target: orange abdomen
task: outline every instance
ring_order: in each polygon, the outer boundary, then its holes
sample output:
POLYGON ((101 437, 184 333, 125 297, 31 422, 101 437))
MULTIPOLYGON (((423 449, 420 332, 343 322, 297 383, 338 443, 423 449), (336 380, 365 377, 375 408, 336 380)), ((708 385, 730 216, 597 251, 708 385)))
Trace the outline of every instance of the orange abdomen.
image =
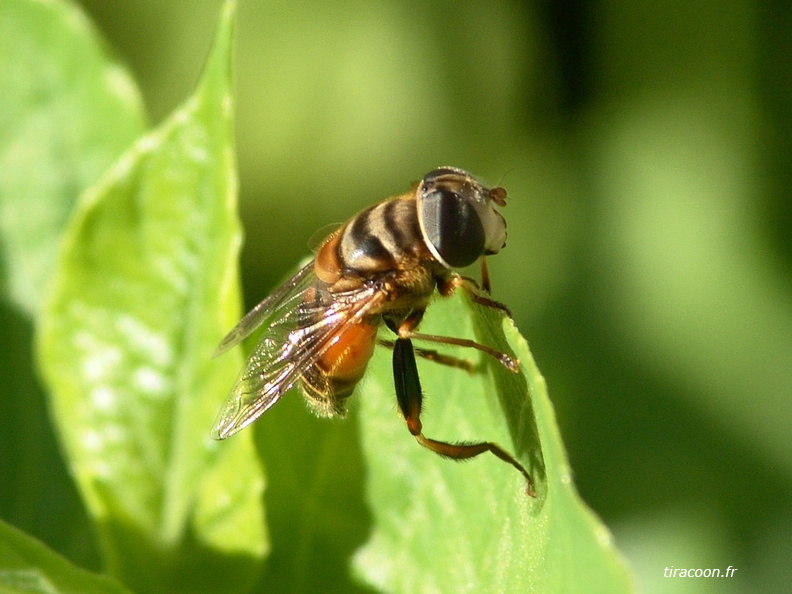
POLYGON ((362 378, 375 348, 378 325, 367 322, 361 322, 346 327, 340 335, 315 364, 323 373, 330 383, 336 397, 342 398, 350 395, 356 385, 362 378))

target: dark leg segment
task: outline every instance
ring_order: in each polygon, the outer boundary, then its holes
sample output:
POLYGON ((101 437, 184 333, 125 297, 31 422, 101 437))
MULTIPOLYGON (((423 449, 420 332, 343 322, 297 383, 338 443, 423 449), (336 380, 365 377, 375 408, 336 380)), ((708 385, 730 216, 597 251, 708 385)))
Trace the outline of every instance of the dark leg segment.
POLYGON ((412 344, 408 338, 397 338, 394 344, 393 361, 394 382, 399 406, 411 433, 421 445, 444 457, 459 460, 469 459, 488 451, 517 469, 527 480, 526 493, 535 497, 530 476, 523 466, 512 456, 496 444, 489 442, 462 444, 452 444, 427 438, 423 435, 420 417, 422 398, 421 386, 412 344))
POLYGON ((393 371, 396 394, 399 406, 407 424, 408 428, 413 435, 420 435, 422 430, 420 418, 423 397, 414 354, 411 342, 405 339, 397 339, 394 344, 393 359, 393 371))
POLYGON ((487 264, 485 256, 481 256, 480 260, 481 270, 481 287, 487 294, 491 294, 491 287, 489 273, 487 264))

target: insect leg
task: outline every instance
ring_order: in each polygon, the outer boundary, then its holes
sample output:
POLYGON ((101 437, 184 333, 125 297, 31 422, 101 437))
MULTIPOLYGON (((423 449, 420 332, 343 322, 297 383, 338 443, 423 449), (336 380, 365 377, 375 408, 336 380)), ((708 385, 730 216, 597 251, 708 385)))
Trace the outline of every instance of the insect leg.
POLYGON ((488 274, 485 278, 487 283, 482 290, 474 279, 464 276, 454 274, 448 279, 438 283, 438 290, 442 296, 446 297, 451 295, 460 287, 467 291, 470 295, 474 302, 480 305, 501 311, 511 318, 512 314, 508 307, 504 304, 492 299, 489 297, 488 274))
POLYGON ((423 435, 420 417, 422 402, 422 391, 412 344, 409 339, 399 338, 394 342, 393 365, 394 380, 398 403, 410 432, 421 445, 441 456, 456 460, 470 459, 486 452, 490 452, 515 468, 524 476, 527 482, 526 493, 531 496, 535 496, 530 475, 522 465, 511 455, 496 444, 489 442, 481 442, 458 444, 453 444, 428 438, 423 435))
POLYGON ((424 311, 419 310, 415 311, 396 327, 386 321, 390 328, 402 339, 413 339, 452 345, 476 349, 489 355, 496 359, 508 369, 514 373, 519 373, 520 365, 518 360, 508 355, 469 339, 450 337, 437 335, 418 333, 413 330, 420 322, 423 316, 424 311))
POLYGON ((415 312, 409 316, 394 330, 400 339, 413 339, 452 345, 476 349, 489 355, 496 359, 508 369, 515 373, 519 373, 520 365, 518 360, 508 355, 469 339, 450 337, 437 335, 418 333, 413 331, 422 318, 423 312, 415 312))
MULTIPOLYGON (((474 369, 472 362, 468 360, 440 353, 434 350, 415 347, 414 352, 419 356, 440 364, 465 370, 472 373, 474 369)), ((395 349, 395 342, 391 340, 378 339, 378 344, 390 349, 395 349)))
POLYGON ((495 358, 508 369, 514 373, 519 373, 520 368, 520 364, 518 360, 508 355, 469 339, 451 337, 419 333, 408 331, 399 333, 402 338, 422 340, 476 349, 495 358))
POLYGON ((481 275, 481 287, 487 294, 491 294, 491 287, 489 273, 485 255, 480 257, 481 275))

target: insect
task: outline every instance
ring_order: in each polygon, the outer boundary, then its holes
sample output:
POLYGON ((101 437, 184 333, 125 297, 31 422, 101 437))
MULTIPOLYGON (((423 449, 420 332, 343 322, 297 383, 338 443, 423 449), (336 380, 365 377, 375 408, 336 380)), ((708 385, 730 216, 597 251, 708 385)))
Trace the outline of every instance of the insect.
POLYGON ((414 340, 473 348, 493 357, 512 372, 519 372, 519 362, 506 354, 468 339, 418 333, 417 329, 436 290, 444 297, 461 288, 469 292, 476 303, 509 313, 505 306, 489 298, 489 279, 484 256, 498 253, 506 241, 506 222, 496 207, 505 206, 506 192, 502 187, 487 188, 461 168, 441 167, 429 173, 409 191, 369 207, 350 219, 321 243, 314 259, 252 310, 222 340, 216 354, 227 351, 264 324, 265 329, 219 413, 211 436, 224 440, 252 423, 298 383, 310 407, 321 417, 344 416, 345 402, 361 379, 377 343, 393 349, 393 373, 398 404, 409 430, 418 443, 442 456, 458 460, 471 458, 488 451, 518 469, 528 481, 527 491, 532 494, 530 473, 510 454, 492 442, 448 443, 423 436, 421 418, 422 392, 414 353, 444 364, 470 368, 469 363, 434 351, 413 348, 414 340), (481 259, 483 291, 473 280, 453 272, 481 259), (395 334, 395 340, 378 340, 378 330, 382 323, 395 334))

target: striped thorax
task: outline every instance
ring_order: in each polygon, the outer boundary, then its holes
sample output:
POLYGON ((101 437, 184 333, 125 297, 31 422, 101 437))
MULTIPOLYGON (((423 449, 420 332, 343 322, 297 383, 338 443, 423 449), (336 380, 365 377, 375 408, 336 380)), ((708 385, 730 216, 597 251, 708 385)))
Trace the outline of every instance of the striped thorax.
POLYGON ((318 252, 315 265, 317 276, 340 291, 347 290, 365 278, 371 278, 379 273, 392 273, 420 267, 432 276, 447 276, 451 269, 468 266, 484 255, 496 254, 506 243, 506 223, 496 206, 504 204, 505 192, 502 188, 488 189, 463 170, 445 167, 431 172, 410 191, 372 206, 359 213, 326 240, 318 252))

